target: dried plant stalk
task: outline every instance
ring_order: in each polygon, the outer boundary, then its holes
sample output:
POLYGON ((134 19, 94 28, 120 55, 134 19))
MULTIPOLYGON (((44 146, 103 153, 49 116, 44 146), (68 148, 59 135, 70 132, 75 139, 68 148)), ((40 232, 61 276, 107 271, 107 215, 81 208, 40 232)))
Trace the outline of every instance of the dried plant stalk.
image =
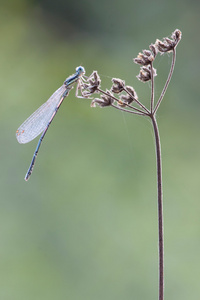
POLYGON ((181 31, 177 29, 172 33, 170 40, 169 38, 165 38, 161 41, 157 39, 154 44, 149 45, 149 50, 144 50, 138 54, 138 55, 134 60, 135 63, 140 65, 140 71, 137 77, 141 82, 151 81, 151 89, 150 104, 148 108, 140 101, 133 87, 125 85, 125 81, 118 78, 113 78, 112 80, 113 84, 110 90, 103 91, 101 88, 101 80, 96 70, 85 80, 81 82, 81 88, 83 97, 88 97, 95 93, 99 94, 101 98, 92 98, 91 107, 101 106, 102 108, 108 106, 118 109, 125 112, 151 118, 154 131, 157 168, 157 190, 158 212, 158 229, 159 251, 159 300, 164 300, 164 246, 163 213, 163 198, 162 175, 162 169, 161 148, 160 137, 156 118, 156 114, 165 94, 171 79, 175 65, 176 55, 176 48, 181 38, 181 31), (158 53, 162 54, 172 52, 172 62, 168 77, 162 91, 156 103, 154 97, 154 79, 157 74, 153 66, 153 63, 158 53))

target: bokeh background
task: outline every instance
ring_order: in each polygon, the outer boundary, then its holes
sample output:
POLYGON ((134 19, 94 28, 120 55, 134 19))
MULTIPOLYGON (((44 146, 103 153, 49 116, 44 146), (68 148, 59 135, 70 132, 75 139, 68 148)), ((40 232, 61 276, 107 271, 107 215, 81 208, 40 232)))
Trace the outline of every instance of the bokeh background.
MULTIPOLYGON (((132 58, 158 38, 168 36, 178 27, 184 35, 177 49, 177 59, 172 81, 158 113, 158 120, 162 143, 164 199, 165 237, 165 289, 166 299, 199 299, 200 291, 200 195, 200 185, 199 94, 200 2, 186 0, 178 1, 94 0, 73 1, 61 0, 16 0, 6 1, 0 0, 0 126, 1 130, 0 161, 0 300, 44 299, 81 300, 158 299, 158 248, 155 151, 151 123, 143 118, 126 114, 110 108, 90 108, 90 100, 77 99, 73 91, 63 103, 44 140, 32 176, 28 182, 23 181, 38 140, 23 145, 18 144, 14 134, 18 126, 52 94, 75 69, 79 65, 83 65, 88 75, 96 69, 101 76, 103 88, 110 88, 112 76, 124 79, 128 85, 133 85, 142 101, 148 105, 151 85, 140 83, 136 78, 140 68, 132 62, 132 58)), ((157 57, 155 64, 157 68, 156 93, 158 97, 170 68, 171 56, 167 55, 157 57)))

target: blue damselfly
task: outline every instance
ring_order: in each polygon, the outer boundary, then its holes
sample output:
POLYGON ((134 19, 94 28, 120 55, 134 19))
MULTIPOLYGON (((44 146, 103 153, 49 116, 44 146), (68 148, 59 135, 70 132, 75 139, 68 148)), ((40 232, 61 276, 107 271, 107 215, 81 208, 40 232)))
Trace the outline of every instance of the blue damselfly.
POLYGON ((39 140, 35 151, 29 168, 26 174, 25 179, 27 181, 32 173, 35 162, 40 146, 45 135, 59 108, 63 101, 66 96, 68 96, 69 92, 72 88, 75 83, 77 83, 77 89, 76 96, 78 96, 78 89, 81 89, 81 85, 80 81, 85 73, 85 69, 81 66, 76 68, 76 72, 65 80, 62 86, 56 90, 48 100, 41 106, 20 126, 16 132, 16 137, 19 143, 25 144, 36 138, 41 132, 42 134, 39 140))

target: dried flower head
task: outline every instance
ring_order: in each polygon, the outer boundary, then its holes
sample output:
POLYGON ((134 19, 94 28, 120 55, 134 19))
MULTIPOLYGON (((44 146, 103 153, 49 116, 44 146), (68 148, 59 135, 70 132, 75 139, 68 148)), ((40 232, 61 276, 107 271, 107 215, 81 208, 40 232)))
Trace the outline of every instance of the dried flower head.
MULTIPOLYGON (((139 78, 137 79, 143 82, 145 82, 151 80, 152 75, 151 68, 150 66, 144 67, 145 66, 141 67, 140 72, 138 76, 135 77, 139 78)), ((153 68, 153 76, 157 76, 156 69, 153 68)))
POLYGON ((154 60, 156 56, 158 51, 156 47, 155 48, 155 44, 150 44, 149 47, 153 54, 154 58, 154 60))
POLYGON ((92 94, 95 93, 100 86, 101 85, 101 81, 100 77, 97 72, 98 71, 93 71, 93 72, 87 79, 87 83, 82 83, 83 89, 87 90, 85 91, 84 92, 84 96, 87 96, 92 94))
POLYGON ((100 95, 101 98, 97 98, 93 99, 91 103, 91 107, 96 107, 96 105, 101 106, 99 107, 104 107, 112 105, 112 104, 114 101, 112 93, 108 90, 106 90, 106 94, 107 92, 106 96, 105 94, 100 95))
POLYGON ((161 40, 157 39, 155 45, 159 52, 162 53, 169 52, 173 50, 177 45, 181 39, 182 34, 180 30, 178 29, 176 29, 172 34, 170 39, 166 37, 167 38, 163 38, 163 41, 159 41, 161 40))
POLYGON ((113 78, 112 80, 113 84, 111 88, 111 92, 115 93, 119 93, 123 91, 124 89, 125 83, 126 82, 122 80, 117 78, 113 78))
POLYGON ((133 101, 138 99, 138 97, 136 93, 134 88, 130 86, 126 86, 125 89, 126 93, 124 96, 124 94, 120 96, 120 101, 118 103, 119 106, 124 107, 128 104, 131 104, 133 101))
POLYGON ((137 57, 138 58, 134 58, 134 62, 141 65, 145 66, 151 64, 154 60, 156 56, 157 52, 157 50, 155 46, 155 45, 152 44, 149 46, 150 50, 143 50, 143 53, 140 52, 137 57))

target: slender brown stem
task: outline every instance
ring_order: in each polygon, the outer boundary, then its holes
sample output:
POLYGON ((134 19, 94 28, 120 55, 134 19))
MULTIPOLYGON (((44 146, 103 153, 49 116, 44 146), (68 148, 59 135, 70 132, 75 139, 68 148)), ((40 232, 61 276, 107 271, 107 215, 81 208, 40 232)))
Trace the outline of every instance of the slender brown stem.
MULTIPOLYGON (((96 89, 101 93, 107 95, 105 96, 109 96, 115 100, 115 101, 120 102, 120 100, 114 96, 109 94, 101 89, 99 88, 96 89)), ((139 109, 128 104, 126 104, 126 106, 142 114, 142 115, 145 114, 147 115, 145 112, 139 109)))
POLYGON ((164 233, 163 226, 163 209, 162 188, 162 173, 161 152, 161 147, 159 134, 158 127, 155 116, 153 115, 152 114, 151 118, 153 126, 155 138, 156 153, 157 167, 157 190, 158 196, 157 194, 158 200, 158 223, 159 243, 159 300, 164 300, 164 236, 163 238, 164 233))
POLYGON ((149 114, 151 112, 144 106, 146 105, 144 105, 139 101, 133 97, 129 91, 124 87, 124 91, 131 97, 132 97, 135 102, 149 114))
POLYGON ((176 54, 176 48, 173 49, 173 54, 171 66, 169 74, 164 87, 160 96, 160 98, 159 98, 154 110, 153 112, 154 116, 156 112, 157 111, 162 100, 164 96, 170 82, 173 72, 175 66, 176 54))
POLYGON ((151 100, 150 104, 151 102, 150 106, 151 105, 150 109, 151 113, 153 112, 154 102, 154 75, 153 68, 153 64, 152 61, 150 65, 151 71, 151 100))
POLYGON ((143 116, 147 116, 148 115, 144 112, 142 113, 135 111, 128 110, 113 104, 111 104, 111 106, 122 111, 134 114, 143 116))

